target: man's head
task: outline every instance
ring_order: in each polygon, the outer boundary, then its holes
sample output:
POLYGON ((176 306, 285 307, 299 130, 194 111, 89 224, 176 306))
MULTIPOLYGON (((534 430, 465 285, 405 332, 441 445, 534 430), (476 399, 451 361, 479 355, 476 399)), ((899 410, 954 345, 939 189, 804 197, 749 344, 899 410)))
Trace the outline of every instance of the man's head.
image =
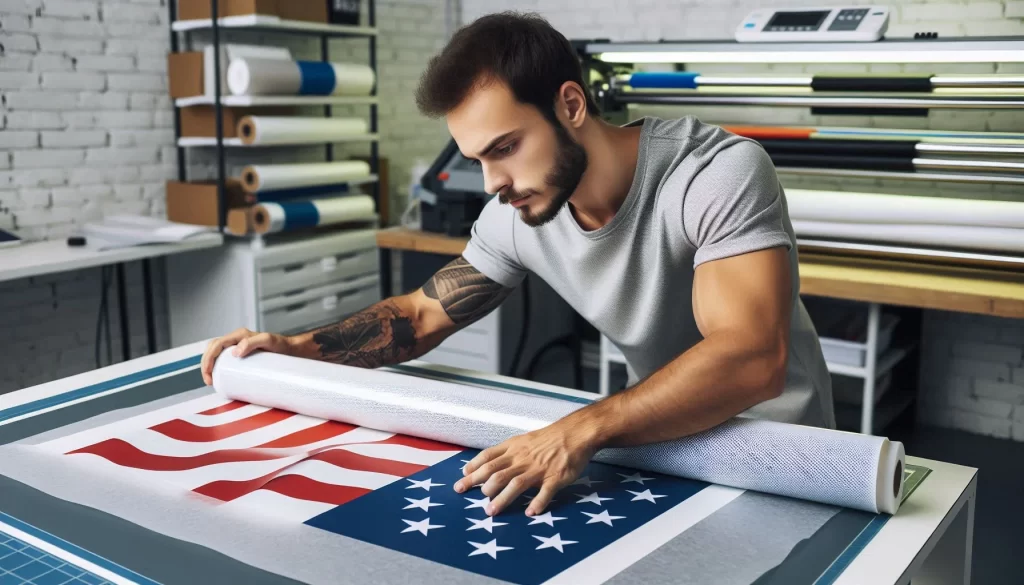
POLYGON ((574 136, 589 115, 599 114, 586 89, 578 59, 569 41, 540 17, 507 12, 485 16, 456 32, 442 52, 431 59, 416 95, 420 112, 434 117, 445 116, 449 130, 464 155, 482 164, 487 193, 497 193, 502 203, 511 203, 520 209, 521 218, 529 225, 540 225, 552 219, 571 197, 587 168, 587 153, 574 136))

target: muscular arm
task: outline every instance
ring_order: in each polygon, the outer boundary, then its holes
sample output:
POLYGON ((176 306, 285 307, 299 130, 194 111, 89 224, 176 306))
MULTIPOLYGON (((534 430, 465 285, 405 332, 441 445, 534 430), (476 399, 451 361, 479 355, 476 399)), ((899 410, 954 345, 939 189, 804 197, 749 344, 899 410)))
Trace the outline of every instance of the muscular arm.
POLYGON ((784 388, 791 307, 790 271, 786 249, 774 248, 706 263, 697 268, 693 288, 693 309, 703 340, 630 389, 567 416, 566 424, 579 426, 597 445, 610 447, 635 445, 674 439, 708 429, 763 401, 779 396, 784 388))
POLYGON ((481 318, 498 306, 513 291, 484 276, 461 257, 439 270, 421 289, 409 294, 386 299, 340 322, 298 335, 292 340, 296 355, 359 367, 372 368, 399 363, 417 358, 428 352, 457 330, 481 318))

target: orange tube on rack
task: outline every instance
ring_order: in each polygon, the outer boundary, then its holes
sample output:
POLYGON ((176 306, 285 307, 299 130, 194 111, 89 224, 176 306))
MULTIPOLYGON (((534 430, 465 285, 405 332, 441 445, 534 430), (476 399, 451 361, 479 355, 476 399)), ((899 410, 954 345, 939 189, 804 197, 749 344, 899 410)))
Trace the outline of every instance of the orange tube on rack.
POLYGON ((781 138, 792 139, 810 139, 817 129, 812 128, 784 127, 762 126, 728 125, 723 125, 722 128, 737 135, 755 139, 777 139, 781 138))

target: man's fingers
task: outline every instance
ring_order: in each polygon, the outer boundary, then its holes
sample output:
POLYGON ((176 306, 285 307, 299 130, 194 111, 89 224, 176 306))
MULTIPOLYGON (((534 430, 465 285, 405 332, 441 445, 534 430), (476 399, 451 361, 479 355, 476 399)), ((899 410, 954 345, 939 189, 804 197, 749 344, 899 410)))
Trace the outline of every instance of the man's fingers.
POLYGON ((457 482, 454 487, 457 493, 461 493, 470 489, 474 486, 481 484, 489 480, 492 475, 506 468, 512 461, 511 457, 503 455, 495 459, 484 463, 478 468, 457 482))
POLYGON ((489 515, 493 516, 498 514, 519 497, 523 492, 532 487, 534 482, 531 480, 531 476, 525 473, 511 474, 511 477, 505 481, 504 487, 496 497, 492 498, 490 505, 486 508, 485 512, 489 515))
POLYGON ((485 495, 493 498, 499 495, 506 486, 514 479, 519 476, 525 471, 525 467, 521 464, 516 465, 514 460, 510 460, 503 468, 492 473, 484 482, 481 488, 481 492, 485 495))
POLYGON ((271 344, 272 338, 269 333, 261 333, 246 338, 239 341, 233 353, 238 357, 243 357, 250 354, 257 349, 267 349, 271 344))
POLYGON ((464 475, 468 475, 476 471, 479 467, 492 460, 504 454, 507 448, 503 442, 502 444, 483 450, 475 457, 463 468, 464 475))
POLYGON ((557 492, 559 488, 554 482, 546 481, 542 486, 539 492, 531 501, 526 512, 526 516, 532 516, 543 513, 557 492))

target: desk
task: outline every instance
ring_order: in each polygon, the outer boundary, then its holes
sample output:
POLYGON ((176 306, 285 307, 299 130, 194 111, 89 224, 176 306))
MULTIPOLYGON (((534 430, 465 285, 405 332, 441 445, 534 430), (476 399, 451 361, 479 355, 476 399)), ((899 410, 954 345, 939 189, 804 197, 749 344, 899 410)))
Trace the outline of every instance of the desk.
MULTIPOLYGON (((0 474, 0 548, 5 544, 4 533, 35 549, 31 556, 48 555, 114 582, 138 582, 189 583, 216 575, 219 582, 280 583, 286 580, 236 559, 159 534, 111 514, 79 506, 17 485, 0 474)), ((932 470, 894 516, 887 518, 878 531, 838 574, 822 580, 840 585, 929 583, 950 584, 969 583, 977 475, 976 469, 908 456, 907 464, 926 466, 932 470)), ((198 342, 8 394, 0 397, 0 445, 104 413, 165 398, 196 388, 198 358, 206 342, 198 342)), ((501 384, 579 400, 585 393, 506 377, 483 374, 417 362, 408 363, 421 372, 405 374, 454 379, 457 375, 465 384, 488 386, 501 384)), ((308 555, 302 563, 329 563, 330 559, 308 555)), ((363 574, 367 560, 349 567, 354 575, 363 574)), ((256 521, 251 530, 273 530, 273 526, 256 521)))
POLYGON ((152 304, 152 286, 149 259, 182 252, 220 246, 223 242, 223 235, 211 233, 198 235, 182 243, 154 244, 105 250, 98 250, 89 246, 77 247, 68 246, 64 239, 21 244, 0 250, 0 282, 60 272, 110 265, 116 265, 120 315, 123 359, 130 359, 130 341, 125 292, 124 263, 142 259, 145 312, 147 327, 147 342, 149 354, 156 350, 154 318, 152 304))

